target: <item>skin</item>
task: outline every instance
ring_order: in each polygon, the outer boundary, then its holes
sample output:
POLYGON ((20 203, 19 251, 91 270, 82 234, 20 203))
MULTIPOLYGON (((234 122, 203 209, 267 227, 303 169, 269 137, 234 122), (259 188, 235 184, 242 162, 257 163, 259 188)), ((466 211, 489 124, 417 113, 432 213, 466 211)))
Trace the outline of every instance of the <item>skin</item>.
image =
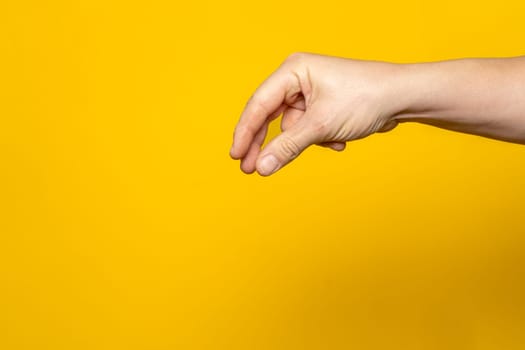
POLYGON ((377 132, 388 132, 401 122, 418 122, 450 130, 482 136, 509 142, 525 144, 525 56, 508 58, 473 58, 424 63, 402 64, 373 61, 365 61, 306 53, 296 53, 289 56, 259 87, 248 101, 235 128, 230 157, 240 161, 241 170, 248 174, 256 171, 263 176, 271 175, 295 159, 309 146, 318 145, 340 151, 345 150, 346 142, 363 138, 377 132), (282 114, 281 133, 273 139, 262 149, 269 123, 282 114))

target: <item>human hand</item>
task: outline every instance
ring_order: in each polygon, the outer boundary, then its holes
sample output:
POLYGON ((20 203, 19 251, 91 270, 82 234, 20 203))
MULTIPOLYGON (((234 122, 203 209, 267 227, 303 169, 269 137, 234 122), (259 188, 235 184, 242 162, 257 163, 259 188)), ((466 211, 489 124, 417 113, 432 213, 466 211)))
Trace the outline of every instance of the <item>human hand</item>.
POLYGON ((256 170, 260 175, 269 176, 290 162, 309 146, 314 144, 330 148, 336 151, 344 151, 347 141, 363 138, 376 132, 384 132, 392 129, 398 124, 392 117, 400 107, 394 84, 398 65, 384 62, 362 61, 305 53, 296 53, 287 58, 275 72, 262 83, 249 100, 235 129, 233 144, 229 155, 234 159, 241 159, 241 170, 249 174, 256 170), (282 114, 281 133, 272 140, 261 150, 267 133, 269 123, 282 114))

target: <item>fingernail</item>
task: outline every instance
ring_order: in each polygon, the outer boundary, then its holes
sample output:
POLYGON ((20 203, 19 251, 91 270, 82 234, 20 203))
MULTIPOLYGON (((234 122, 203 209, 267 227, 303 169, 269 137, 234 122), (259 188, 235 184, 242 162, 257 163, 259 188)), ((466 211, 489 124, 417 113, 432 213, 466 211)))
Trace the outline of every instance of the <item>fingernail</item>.
POLYGON ((275 172, 279 167, 279 163, 277 159, 274 155, 270 154, 262 158, 259 169, 260 170, 260 174, 264 176, 269 175, 275 172))

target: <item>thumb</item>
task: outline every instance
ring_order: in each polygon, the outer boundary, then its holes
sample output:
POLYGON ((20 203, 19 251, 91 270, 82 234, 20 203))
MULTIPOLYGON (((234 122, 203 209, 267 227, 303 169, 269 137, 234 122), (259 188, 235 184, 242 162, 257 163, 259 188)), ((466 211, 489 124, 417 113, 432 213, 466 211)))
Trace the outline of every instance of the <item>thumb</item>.
POLYGON ((316 139, 315 133, 311 129, 305 121, 308 119, 303 116, 297 123, 277 136, 267 144, 261 152, 256 162, 256 168, 259 174, 263 176, 267 176, 272 174, 290 162, 309 146, 315 143, 316 139))

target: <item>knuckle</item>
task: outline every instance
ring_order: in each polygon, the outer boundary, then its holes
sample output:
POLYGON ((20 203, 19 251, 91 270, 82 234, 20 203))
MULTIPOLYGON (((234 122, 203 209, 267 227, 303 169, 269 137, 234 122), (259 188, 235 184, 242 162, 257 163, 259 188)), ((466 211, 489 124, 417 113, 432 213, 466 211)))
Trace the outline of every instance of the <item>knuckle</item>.
POLYGON ((253 131, 250 125, 244 124, 240 125, 238 125, 234 132, 234 137, 238 137, 240 135, 248 135, 251 137, 253 137, 253 131))
POLYGON ((292 60, 300 58, 300 57, 302 54, 302 52, 293 52, 288 55, 287 60, 292 60))
POLYGON ((268 115, 268 110, 267 106, 268 104, 267 100, 263 97, 259 95, 253 95, 249 102, 249 108, 251 112, 257 115, 268 115))
POLYGON ((269 114, 269 110, 267 106, 268 104, 268 103, 266 99, 262 97, 259 97, 255 102, 254 107, 257 113, 260 114, 268 115, 269 114))
POLYGON ((294 64, 297 64, 303 61, 307 55, 307 53, 301 52, 294 52, 290 54, 289 54, 286 59, 286 62, 294 64))
POLYGON ((300 148, 298 144, 291 138, 287 136, 284 136, 280 144, 280 147, 281 151, 285 157, 287 157, 291 159, 295 158, 299 155, 300 151, 300 148))

